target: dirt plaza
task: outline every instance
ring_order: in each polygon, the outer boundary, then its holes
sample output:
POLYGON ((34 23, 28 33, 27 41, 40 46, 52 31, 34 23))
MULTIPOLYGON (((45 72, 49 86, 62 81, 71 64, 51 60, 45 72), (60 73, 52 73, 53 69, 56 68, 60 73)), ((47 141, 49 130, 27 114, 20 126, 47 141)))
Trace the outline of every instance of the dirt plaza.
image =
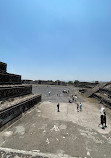
POLYGON ((4 148, 8 148, 20 150, 30 151, 37 152, 39 156, 40 154, 44 154, 49 157, 79 157, 106 158, 104 157, 110 158, 111 152, 110 148, 111 144, 111 119, 110 110, 106 107, 107 121, 107 126, 104 130, 97 126, 100 122, 100 107, 103 105, 93 101, 90 101, 79 94, 78 88, 73 87, 53 86, 37 85, 33 85, 33 94, 42 94, 42 101, 24 114, 22 117, 6 129, 0 133, 0 145, 1 149, 4 148), (81 102, 83 106, 83 110, 81 112, 77 112, 77 107, 76 102, 69 103, 70 96, 77 94, 77 102, 79 103, 81 102), (60 112, 57 112, 57 106, 58 102, 60 105, 60 112), (69 94, 61 92, 64 90, 69 90, 69 94), (49 96, 49 91, 51 92, 49 96))

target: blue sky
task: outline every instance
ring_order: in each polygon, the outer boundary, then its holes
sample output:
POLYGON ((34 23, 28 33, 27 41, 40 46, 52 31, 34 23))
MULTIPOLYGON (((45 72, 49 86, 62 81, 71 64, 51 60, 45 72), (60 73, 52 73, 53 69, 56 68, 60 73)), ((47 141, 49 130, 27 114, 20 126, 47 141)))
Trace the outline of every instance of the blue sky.
POLYGON ((8 72, 22 75, 22 79, 31 79, 35 80, 38 79, 67 80, 74 80, 91 81, 96 80, 107 81, 111 80, 111 7, 111 0, 0 0, 0 61, 6 62, 8 65, 8 72))

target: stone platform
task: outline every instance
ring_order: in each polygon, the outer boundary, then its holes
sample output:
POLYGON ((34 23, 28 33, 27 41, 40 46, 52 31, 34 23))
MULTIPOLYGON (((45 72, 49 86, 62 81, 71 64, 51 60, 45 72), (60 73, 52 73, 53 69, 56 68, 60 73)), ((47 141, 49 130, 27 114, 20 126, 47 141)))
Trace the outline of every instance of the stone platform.
POLYGON ((0 62, 0 85, 9 84, 20 84, 21 82, 21 76, 19 75, 7 73, 7 64, 2 62, 0 62))
POLYGON ((32 107, 36 104, 41 101, 41 95, 33 95, 32 92, 32 85, 22 85, 21 82, 21 76, 19 75, 7 73, 7 64, 2 62, 0 62, 0 130, 1 130, 7 125, 8 125, 13 121, 22 115, 22 113, 23 113, 32 107), (16 98, 17 97, 19 98, 16 98))
POLYGON ((99 93, 94 93, 92 97, 98 99, 100 102, 101 103, 105 105, 106 106, 111 109, 111 98, 108 98, 107 95, 106 95, 99 93))
POLYGON ((39 154, 44 153, 44 157, 55 158, 69 158, 73 157, 80 158, 103 158, 107 157, 110 158, 111 152, 110 153, 111 141, 111 134, 110 136, 111 129, 111 125, 110 112, 108 116, 107 110, 106 108, 107 118, 107 128, 103 130, 98 125, 100 121, 100 113, 99 108, 100 104, 98 105, 94 103, 87 102, 79 93, 77 89, 72 90, 70 89, 71 92, 70 95, 76 93, 78 97, 77 100, 79 104, 82 100, 83 109, 81 112, 77 112, 77 107, 76 103, 71 103, 73 104, 68 103, 69 98, 68 94, 61 93, 61 95, 57 96, 58 91, 64 89, 64 87, 54 86, 35 86, 33 90, 38 94, 38 88, 40 93, 43 91, 44 93, 42 94, 45 101, 35 106, 22 115, 22 117, 9 127, 0 133, 0 150, 5 152, 4 154, 8 152, 1 149, 5 148, 9 150, 8 154, 11 158, 12 154, 17 154, 17 158, 24 156, 30 156, 25 152, 28 151, 32 152, 39 154), (60 104, 60 112, 57 112, 57 105, 58 101, 60 104), (25 155, 18 155, 18 149, 21 154, 21 150, 23 150, 25 155), (51 94, 48 98, 48 93, 49 89, 51 92, 51 94))
POLYGON ((40 154, 36 152, 29 151, 17 150, 5 148, 0 148, 0 157, 7 158, 7 157, 10 158, 8 157, 13 158, 49 158, 49 156, 47 157, 43 155, 45 154, 40 154))
POLYGON ((0 73, 0 85, 7 84, 20 84, 21 82, 21 77, 22 76, 13 74, 7 73, 0 73))
POLYGON ((19 98, 16 99, 10 103, 8 102, 9 103, 4 103, 0 108, 0 128, 4 126, 4 125, 8 123, 15 118, 21 115, 23 114, 21 113, 23 113, 29 109, 33 107, 33 106, 41 101, 41 95, 36 95, 32 94, 25 97, 21 98, 19 98))
POLYGON ((0 86, 0 100, 9 99, 7 98, 12 98, 20 96, 27 95, 32 93, 32 86, 30 85, 2 85, 4 86, 0 86))

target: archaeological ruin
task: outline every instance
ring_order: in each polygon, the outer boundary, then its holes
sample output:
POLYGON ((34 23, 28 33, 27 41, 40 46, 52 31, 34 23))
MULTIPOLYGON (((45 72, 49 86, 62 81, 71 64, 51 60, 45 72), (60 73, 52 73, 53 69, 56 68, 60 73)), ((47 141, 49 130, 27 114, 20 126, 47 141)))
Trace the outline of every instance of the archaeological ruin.
POLYGON ((15 120, 20 117, 21 117, 24 112, 33 107, 33 106, 41 101, 41 95, 36 95, 32 94, 32 85, 24 84, 21 83, 21 77, 22 76, 18 75, 7 73, 7 64, 2 62, 0 62, 0 130, 2 130, 10 124, 15 120))
POLYGON ((111 153, 110 151, 111 141, 111 111, 108 109, 111 108, 111 82, 81 82, 79 81, 72 85, 66 83, 58 80, 57 81, 31 80, 22 80, 20 75, 18 75, 7 73, 7 64, 0 61, 0 158, 61 158, 94 157, 102 158, 103 155, 107 155, 104 157, 110 157, 111 153), (101 126, 97 126, 100 122, 100 107, 103 107, 103 104, 106 111, 107 117, 107 126, 103 130, 101 126), (77 105, 81 104, 81 102, 83 107, 82 110, 77 110, 77 105), (60 111, 57 111, 57 106, 58 102, 60 105, 60 111), (75 100, 69 104, 69 100, 73 99, 73 96, 75 100), (67 92, 69 91, 69 93, 64 93, 64 91, 67 92), (41 99, 41 95, 42 93, 42 101, 41 99), (106 106, 110 108, 106 108, 106 106))
POLYGON ((110 108, 111 108, 111 82, 106 82, 98 83, 94 84, 96 83, 88 83, 88 81, 85 85, 83 82, 83 84, 81 83, 77 86, 81 89, 78 90, 86 96, 84 97, 90 98, 88 97, 93 98, 97 99, 100 103, 101 103, 110 108))

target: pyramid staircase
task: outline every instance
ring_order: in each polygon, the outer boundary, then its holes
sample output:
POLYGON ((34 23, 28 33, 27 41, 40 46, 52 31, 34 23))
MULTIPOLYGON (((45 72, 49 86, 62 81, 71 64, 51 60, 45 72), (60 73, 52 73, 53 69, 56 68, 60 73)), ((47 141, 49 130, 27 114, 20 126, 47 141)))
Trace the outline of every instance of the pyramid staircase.
POLYGON ((5 127, 12 123, 15 119, 23 115, 21 114, 23 113, 41 101, 41 95, 36 95, 32 94, 32 85, 29 85, 21 84, 21 77, 22 76, 18 75, 7 73, 7 64, 2 62, 0 62, 0 130, 1 130, 5 127))
POLYGON ((93 88, 88 90, 87 91, 85 94, 86 97, 90 97, 95 93, 99 91, 99 89, 101 89, 110 84, 111 84, 111 82, 103 82, 105 83, 101 83, 99 84, 93 88))

